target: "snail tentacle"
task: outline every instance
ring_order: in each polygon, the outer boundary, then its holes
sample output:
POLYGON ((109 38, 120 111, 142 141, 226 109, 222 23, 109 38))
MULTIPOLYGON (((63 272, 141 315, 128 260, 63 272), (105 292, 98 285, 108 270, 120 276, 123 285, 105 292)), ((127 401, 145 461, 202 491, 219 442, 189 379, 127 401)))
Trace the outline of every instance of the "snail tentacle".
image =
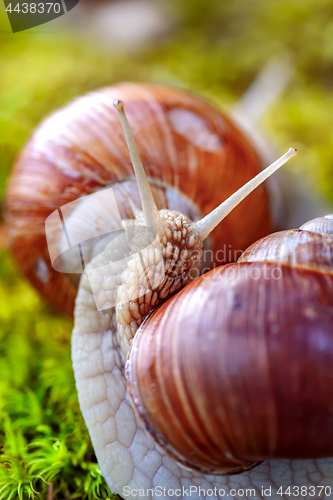
POLYGON ((125 139, 127 144, 139 189, 143 211, 147 225, 150 225, 158 229, 159 225, 159 213, 152 195, 151 191, 136 144, 135 140, 127 119, 124 109, 123 102, 119 100, 115 100, 114 105, 118 112, 120 121, 124 132, 125 139))
POLYGON ((295 148, 291 148, 285 154, 257 175, 232 195, 214 210, 195 224, 203 240, 208 237, 212 230, 243 200, 255 189, 271 175, 282 166, 291 158, 297 154, 297 150, 295 148))

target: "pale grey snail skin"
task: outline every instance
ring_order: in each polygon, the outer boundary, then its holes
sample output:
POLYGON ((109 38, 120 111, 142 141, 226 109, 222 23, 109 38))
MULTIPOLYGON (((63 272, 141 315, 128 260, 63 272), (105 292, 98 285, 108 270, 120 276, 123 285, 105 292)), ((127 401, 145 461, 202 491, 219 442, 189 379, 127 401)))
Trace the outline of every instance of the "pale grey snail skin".
MULTIPOLYGON (((152 198, 140 190, 143 208, 143 213, 134 209, 138 226, 145 223, 155 227, 160 238, 161 246, 150 248, 149 263, 154 267, 160 260, 158 252, 162 251, 167 280, 162 282, 157 296, 148 289, 136 301, 130 295, 140 286, 143 271, 137 254, 126 264, 119 263, 118 268, 112 267, 112 274, 106 272, 106 266, 115 259, 115 252, 120 252, 115 241, 109 243, 104 250, 91 261, 81 279, 75 306, 75 324, 72 340, 72 358, 81 409, 88 428, 101 470, 112 491, 126 498, 187 498, 191 487, 191 499, 222 498, 241 488, 250 491, 235 498, 263 498, 261 492, 262 488, 299 485, 333 485, 332 459, 317 460, 275 461, 265 462, 250 471, 234 476, 215 476, 185 469, 179 465, 155 444, 153 440, 145 431, 134 410, 127 391, 124 366, 132 338, 145 315, 171 292, 176 291, 187 283, 187 278, 181 279, 183 267, 196 270, 199 264, 202 241, 218 222, 216 212, 196 224, 180 214, 166 211, 156 212, 152 198), (88 278, 89 270, 93 270, 101 301, 116 301, 116 309, 111 308, 98 311, 88 278), (201 493, 194 487, 203 489, 207 492, 206 497, 201 493), (177 253, 173 267, 168 264, 177 253), (180 255, 186 242, 186 254, 180 255), (188 246, 195 249, 195 253, 188 252, 188 246), (176 268, 176 274, 167 274, 176 268), (173 496, 168 490, 176 491, 173 496), (173 242, 172 248, 167 244, 173 242)), ((231 210, 229 205, 222 217, 231 210)), ((144 178, 139 188, 146 185, 144 178)), ((134 158, 134 168, 139 158, 134 158)), ((144 177, 143 168, 139 174, 144 177)))

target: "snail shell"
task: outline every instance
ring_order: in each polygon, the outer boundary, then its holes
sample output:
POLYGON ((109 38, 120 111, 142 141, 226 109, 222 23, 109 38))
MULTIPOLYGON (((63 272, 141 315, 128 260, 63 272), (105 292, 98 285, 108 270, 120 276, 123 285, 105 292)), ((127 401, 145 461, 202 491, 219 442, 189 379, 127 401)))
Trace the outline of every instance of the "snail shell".
POLYGON ((237 263, 215 269, 195 280, 155 311, 140 328, 134 338, 126 370, 129 391, 138 413, 146 429, 166 452, 183 465, 207 474, 236 473, 264 460, 278 458, 303 459, 333 456, 333 305, 333 250, 332 219, 327 217, 304 225, 320 231, 325 223, 325 233, 296 230, 279 232, 262 239, 245 251, 237 263))
MULTIPOLYGON (((133 218, 129 197, 140 208, 140 200, 130 160, 119 121, 112 102, 119 97, 125 101, 127 111, 158 209, 177 210, 192 220, 197 220, 208 213, 262 169, 259 157, 242 133, 238 130, 228 117, 194 94, 162 85, 126 83, 97 91, 77 99, 49 117, 38 127, 17 160, 8 188, 6 200, 6 218, 8 223, 11 247, 20 269, 52 305, 62 312, 72 316, 78 281, 75 277, 55 271, 50 261, 45 234, 45 221, 52 212, 67 204, 68 212, 76 207, 81 215, 74 225, 80 226, 83 219, 83 231, 87 232, 86 219, 80 211, 89 210, 85 203, 69 205, 72 201, 112 185, 121 219, 133 218)), ((230 215, 211 235, 212 256, 227 244, 226 258, 272 230, 268 195, 265 187, 261 186, 230 215)), ((92 234, 96 225, 104 223, 99 213, 95 218, 89 212, 92 234)))

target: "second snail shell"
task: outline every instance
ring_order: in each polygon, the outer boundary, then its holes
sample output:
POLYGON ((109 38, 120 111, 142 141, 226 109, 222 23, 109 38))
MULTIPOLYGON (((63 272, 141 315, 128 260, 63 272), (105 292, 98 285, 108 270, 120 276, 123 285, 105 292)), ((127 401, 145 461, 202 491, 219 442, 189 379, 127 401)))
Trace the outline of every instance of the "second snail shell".
MULTIPOLYGON (((163 85, 125 83, 96 91, 79 98, 47 118, 35 131, 18 158, 9 183, 6 199, 6 217, 9 227, 10 244, 20 269, 51 304, 62 312, 72 315, 77 288, 77 280, 68 279, 68 275, 56 272, 50 262, 45 235, 45 220, 55 210, 72 202, 106 187, 112 187, 122 220, 133 217, 128 197, 140 208, 140 201, 131 163, 117 115, 113 107, 114 99, 124 99, 126 108, 157 206, 177 210, 195 220, 207 214, 259 171, 262 165, 255 150, 227 116, 196 95, 163 85)), ((228 257, 272 230, 268 195, 265 187, 261 186, 232 213, 211 235, 211 249, 214 256, 219 249, 228 248, 220 262, 228 261, 228 257)), ((83 222, 84 230, 87 231, 87 224, 83 222)))

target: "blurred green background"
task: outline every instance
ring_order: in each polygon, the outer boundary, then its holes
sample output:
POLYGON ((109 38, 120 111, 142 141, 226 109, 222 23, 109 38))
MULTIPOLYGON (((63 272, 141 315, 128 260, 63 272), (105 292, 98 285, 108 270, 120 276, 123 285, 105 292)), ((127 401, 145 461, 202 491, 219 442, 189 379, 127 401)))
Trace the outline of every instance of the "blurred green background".
MULTIPOLYGON (((84 15, 95 9, 106 8, 107 2, 86 4, 87 11, 80 14, 80 23, 75 27, 75 8, 64 24, 49 24, 49 32, 37 29, 12 35, 2 2, 0 6, 0 201, 2 205, 7 180, 14 160, 32 130, 43 117, 78 95, 95 88, 124 80, 162 82, 185 87, 202 94, 224 107, 234 106, 265 65, 274 58, 288 58, 295 72, 290 84, 261 120, 262 127, 282 151, 293 145, 299 149, 298 161, 289 165, 307 178, 323 198, 333 199, 333 4, 331 0, 256 0, 224 2, 220 0, 170 0, 167 4, 153 2, 167 20, 161 34, 155 34, 132 47, 128 43, 97 39, 84 21, 84 15)), ((0 499, 47 498, 48 482, 53 484, 55 500, 112 498, 102 478, 79 410, 70 359, 70 337, 72 325, 51 310, 18 273, 0 235, 0 499)))

